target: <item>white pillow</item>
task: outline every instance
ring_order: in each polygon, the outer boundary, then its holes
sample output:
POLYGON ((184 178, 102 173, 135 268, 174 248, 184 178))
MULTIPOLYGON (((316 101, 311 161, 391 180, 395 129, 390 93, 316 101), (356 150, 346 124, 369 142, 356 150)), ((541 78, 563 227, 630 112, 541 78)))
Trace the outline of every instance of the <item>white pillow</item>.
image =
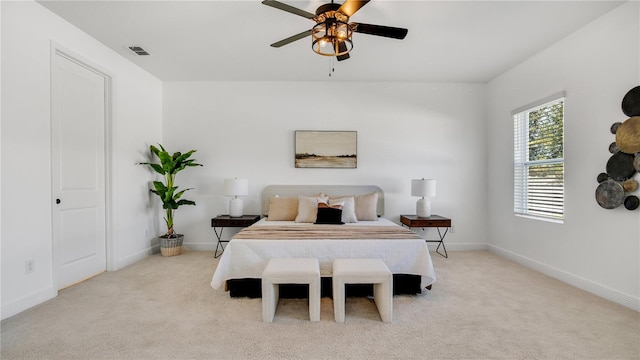
POLYGON ((329 200, 329 206, 337 205, 342 202, 342 216, 341 220, 345 223, 354 223, 358 222, 358 220, 355 211, 355 200, 353 196, 349 196, 351 197, 331 198, 329 200))
POLYGON ((303 223, 315 223, 317 216, 317 207, 320 202, 326 202, 323 198, 315 197, 311 197, 299 195, 298 198, 298 211, 294 222, 303 223))

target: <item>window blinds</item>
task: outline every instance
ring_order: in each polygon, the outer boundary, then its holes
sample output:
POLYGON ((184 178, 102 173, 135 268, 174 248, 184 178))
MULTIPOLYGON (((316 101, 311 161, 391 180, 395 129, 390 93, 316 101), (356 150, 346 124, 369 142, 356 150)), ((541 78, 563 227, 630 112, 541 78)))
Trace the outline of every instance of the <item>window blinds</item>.
POLYGON ((564 98, 562 97, 547 102, 516 113, 514 115, 514 213, 524 215, 561 220, 564 216, 564 175, 563 132, 564 98))

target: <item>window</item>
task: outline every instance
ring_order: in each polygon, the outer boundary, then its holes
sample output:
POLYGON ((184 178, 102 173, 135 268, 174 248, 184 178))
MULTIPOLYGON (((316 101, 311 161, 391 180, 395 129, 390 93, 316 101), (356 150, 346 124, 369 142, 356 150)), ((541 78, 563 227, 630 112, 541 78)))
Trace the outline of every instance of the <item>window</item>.
POLYGON ((564 117, 564 92, 549 97, 516 110, 512 113, 514 120, 514 214, 530 216, 541 219, 548 219, 562 221, 564 217, 564 135, 563 129, 564 117))

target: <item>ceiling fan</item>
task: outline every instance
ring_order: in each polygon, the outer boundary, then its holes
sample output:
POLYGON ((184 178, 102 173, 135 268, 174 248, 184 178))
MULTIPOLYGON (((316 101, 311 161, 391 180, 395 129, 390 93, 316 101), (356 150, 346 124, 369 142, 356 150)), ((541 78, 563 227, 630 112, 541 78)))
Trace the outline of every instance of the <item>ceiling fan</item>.
POLYGON ((312 48, 316 53, 326 56, 335 56, 339 62, 348 59, 353 46, 352 36, 354 32, 397 39, 404 39, 407 34, 408 29, 377 25, 349 22, 350 17, 370 1, 346 0, 343 4, 327 3, 319 6, 313 14, 303 10, 275 0, 263 0, 263 4, 297 15, 310 19, 316 22, 313 28, 271 44, 272 47, 278 48, 308 36, 312 36, 312 48))

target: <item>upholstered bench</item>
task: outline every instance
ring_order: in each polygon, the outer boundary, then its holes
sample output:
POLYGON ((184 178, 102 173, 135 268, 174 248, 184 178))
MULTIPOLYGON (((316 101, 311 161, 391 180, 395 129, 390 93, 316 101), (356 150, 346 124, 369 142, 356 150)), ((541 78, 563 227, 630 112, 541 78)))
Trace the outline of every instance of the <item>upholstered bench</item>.
POLYGON ((374 288, 374 300, 380 314, 382 321, 387 322, 392 321, 393 302, 393 276, 391 272, 382 260, 378 259, 335 259, 333 262, 333 293, 334 315, 336 322, 345 322, 345 284, 373 284, 374 288))
POLYGON ((279 284, 309 284, 309 315, 311 321, 320 321, 320 278, 319 263, 317 259, 313 258, 275 258, 270 260, 262 273, 262 313, 264 322, 272 322, 275 314, 279 299, 279 284))

